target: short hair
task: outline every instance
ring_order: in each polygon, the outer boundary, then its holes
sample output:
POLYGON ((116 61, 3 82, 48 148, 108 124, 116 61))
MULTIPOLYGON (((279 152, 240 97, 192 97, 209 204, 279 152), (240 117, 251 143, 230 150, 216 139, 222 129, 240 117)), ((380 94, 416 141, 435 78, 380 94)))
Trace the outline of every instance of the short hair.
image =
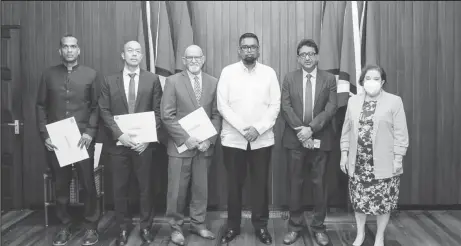
POLYGON ((259 40, 257 36, 253 33, 245 33, 241 35, 239 39, 239 47, 243 39, 248 38, 252 38, 256 39, 256 40, 259 46, 259 40))
POLYGON ((76 39, 77 41, 77 46, 78 44, 78 40, 74 35, 70 34, 64 34, 66 35, 62 36, 59 43, 60 43, 60 47, 62 47, 63 44, 62 41, 65 37, 66 38, 71 37, 76 39))
POLYGON ((305 39, 301 40, 297 47, 297 55, 299 55, 299 52, 302 47, 305 46, 314 48, 316 54, 318 54, 318 47, 314 40, 310 39, 305 39))
POLYGON ((385 83, 387 82, 386 75, 385 71, 384 70, 381 66, 373 64, 367 64, 362 70, 360 75, 359 80, 358 82, 360 86, 363 86, 364 82, 364 79, 367 72, 371 70, 375 70, 379 72, 382 80, 386 82, 385 83))

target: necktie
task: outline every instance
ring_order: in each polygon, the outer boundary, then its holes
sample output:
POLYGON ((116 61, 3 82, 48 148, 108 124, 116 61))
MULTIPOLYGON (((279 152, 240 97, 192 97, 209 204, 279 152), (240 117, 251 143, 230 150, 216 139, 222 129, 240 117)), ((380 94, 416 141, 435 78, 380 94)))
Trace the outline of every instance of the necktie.
POLYGON ((194 79, 194 92, 198 103, 200 104, 201 92, 201 87, 200 85, 198 76, 195 76, 194 79))
POLYGON ((128 105, 129 113, 134 113, 135 109, 135 104, 136 100, 135 98, 136 94, 135 89, 135 82, 134 78, 136 75, 136 73, 132 73, 128 74, 130 77, 129 87, 128 98, 128 105))
POLYGON ((311 77, 313 77, 309 74, 307 74, 306 77, 307 79, 305 91, 305 99, 304 120, 304 124, 306 124, 306 125, 310 123, 312 119, 313 106, 312 99, 312 90, 311 77))

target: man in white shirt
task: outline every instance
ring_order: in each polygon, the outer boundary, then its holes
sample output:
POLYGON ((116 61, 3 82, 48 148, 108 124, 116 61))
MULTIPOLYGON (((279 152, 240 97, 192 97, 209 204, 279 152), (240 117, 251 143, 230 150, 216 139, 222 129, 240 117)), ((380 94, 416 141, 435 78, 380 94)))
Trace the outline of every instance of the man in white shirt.
POLYGON ((281 95, 279 83, 275 72, 272 68, 257 62, 259 55, 259 41, 256 35, 252 33, 244 33, 239 40, 239 55, 242 61, 226 66, 222 71, 217 88, 218 109, 223 118, 221 137, 221 141, 223 148, 223 159, 227 170, 228 192, 228 215, 227 230, 220 242, 225 243, 232 241, 240 232, 242 200, 242 189, 246 175, 248 161, 252 191, 251 189, 252 222, 258 238, 262 243, 271 244, 273 239, 267 230, 267 223, 269 215, 268 206, 268 190, 267 186, 271 148, 274 144, 274 137, 273 128, 280 109, 280 99, 281 95))
POLYGON ((325 230, 324 220, 326 216, 327 202, 327 197, 325 176, 329 153, 332 149, 334 133, 331 121, 336 112, 337 106, 337 93, 335 77, 330 73, 318 69, 318 48, 314 41, 309 39, 304 39, 299 44, 297 50, 298 61, 302 68, 286 74, 282 88, 282 115, 287 122, 283 136, 283 144, 288 150, 289 193, 289 208, 290 212, 289 231, 284 239, 284 244, 292 244, 298 239, 304 224, 302 197, 304 192, 302 184, 311 181, 313 186, 313 193, 315 206, 313 219, 310 226, 314 233, 316 242, 320 245, 327 245, 329 240, 325 230))

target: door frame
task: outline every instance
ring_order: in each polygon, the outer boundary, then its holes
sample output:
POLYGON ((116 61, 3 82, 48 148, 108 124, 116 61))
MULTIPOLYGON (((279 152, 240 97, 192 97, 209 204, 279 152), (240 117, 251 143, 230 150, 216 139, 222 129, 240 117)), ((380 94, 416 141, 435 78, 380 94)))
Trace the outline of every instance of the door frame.
MULTIPOLYGON (((22 209, 24 206, 24 183, 23 185, 24 178, 23 174, 24 160, 24 114, 24 103, 23 96, 21 93, 21 112, 17 112, 19 119, 19 134, 21 137, 20 141, 21 149, 21 165, 13 167, 13 172, 15 175, 12 180, 20 179, 17 181, 19 186, 18 190, 13 191, 21 193, 13 197, 12 203, 13 209, 22 209)), ((1 25, 1 37, 3 38, 5 32, 8 37, 11 30, 18 30, 19 34, 19 71, 19 75, 20 87, 24 87, 24 79, 22 74, 21 65, 21 49, 22 29, 20 25, 1 25)), ((0 198, 3 199, 1 183, 0 181, 0 198)), ((2 115, 0 112, 0 123, 4 124, 3 123, 2 115)), ((3 150, 2 141, 0 141, 0 150, 3 150)), ((0 104, 2 101, 2 93, 0 93, 0 104)), ((0 201, 0 211, 3 211, 2 205, 0 201)), ((2 139, 2 132, 0 129, 0 139, 2 139)), ((2 65, 0 59, 0 67, 4 67, 2 65)), ((1 176, 1 169, 0 171, 0 178, 1 176)))

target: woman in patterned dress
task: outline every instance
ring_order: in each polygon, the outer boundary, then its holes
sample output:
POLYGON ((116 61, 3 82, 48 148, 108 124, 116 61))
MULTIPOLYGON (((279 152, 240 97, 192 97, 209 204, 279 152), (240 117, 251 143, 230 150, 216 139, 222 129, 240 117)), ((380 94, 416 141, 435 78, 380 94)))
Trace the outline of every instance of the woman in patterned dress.
POLYGON ((354 95, 349 100, 341 137, 341 170, 349 176, 349 196, 354 209, 357 226, 357 235, 353 245, 361 245, 365 238, 365 224, 367 215, 377 215, 377 231, 374 246, 384 246, 384 232, 388 223, 391 211, 397 208, 400 180, 400 176, 403 172, 402 161, 408 147, 408 133, 403 103, 399 96, 385 92, 382 87, 386 81, 386 74, 380 66, 368 65, 363 69, 358 83, 364 87, 364 93, 360 95, 354 95))

